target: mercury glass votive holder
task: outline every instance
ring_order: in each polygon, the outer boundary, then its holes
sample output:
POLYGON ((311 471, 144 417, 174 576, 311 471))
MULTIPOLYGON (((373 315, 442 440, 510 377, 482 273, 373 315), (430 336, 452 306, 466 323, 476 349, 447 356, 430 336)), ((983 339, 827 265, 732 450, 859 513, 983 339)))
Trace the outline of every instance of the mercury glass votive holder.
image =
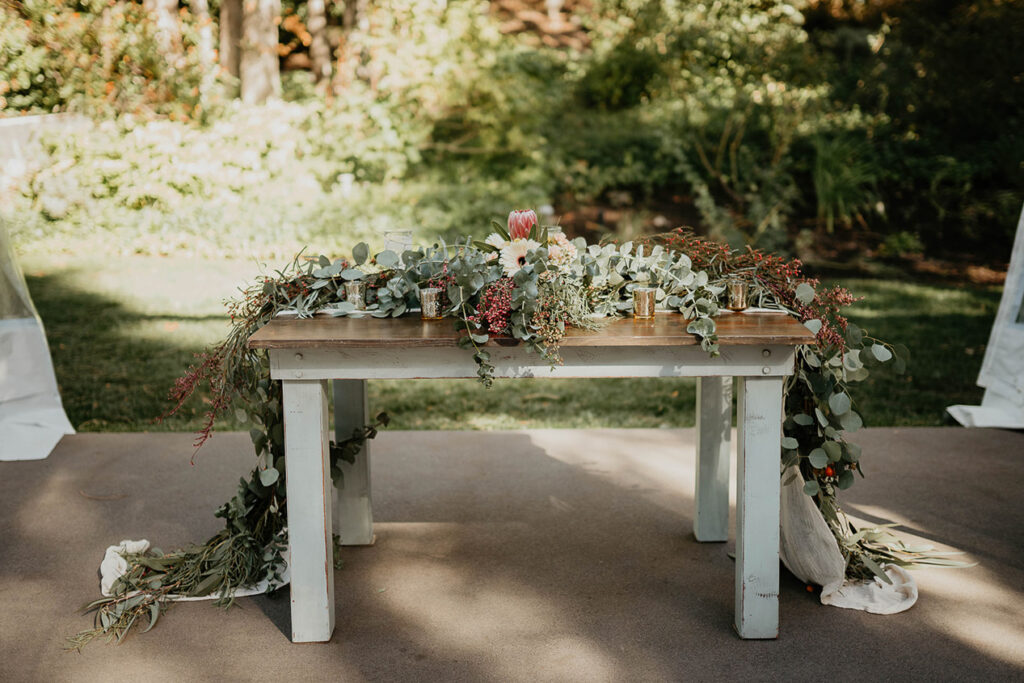
POLYGON ((727 308, 732 311, 742 311, 748 308, 748 282, 740 280, 732 280, 727 283, 727 293, 728 299, 727 304, 727 308))
POLYGON ((438 320, 443 318, 442 304, 441 300, 442 292, 440 288, 429 287, 420 289, 421 319, 426 320, 438 320))
POLYGON ((633 304, 634 318, 647 320, 655 318, 656 293, 658 288, 641 287, 633 290, 633 304))
POLYGON ((346 300, 354 304, 356 310, 366 310, 365 289, 365 283, 357 281, 345 282, 346 300))

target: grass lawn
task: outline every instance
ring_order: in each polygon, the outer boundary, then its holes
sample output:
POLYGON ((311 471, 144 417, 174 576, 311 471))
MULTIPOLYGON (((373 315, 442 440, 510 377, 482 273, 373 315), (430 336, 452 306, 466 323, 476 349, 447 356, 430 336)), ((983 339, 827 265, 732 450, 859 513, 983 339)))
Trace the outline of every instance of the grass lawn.
MULTIPOLYGON (((25 256, 22 264, 34 299, 45 325, 68 418, 81 431, 196 430, 205 410, 202 397, 189 403, 181 413, 159 424, 153 420, 168 408, 165 397, 174 380, 204 346, 218 340, 227 329, 222 300, 233 295, 237 287, 259 274, 258 264, 238 260, 204 261, 178 257, 34 255, 25 256)), ((999 288, 950 287, 888 280, 851 280, 842 282, 867 299, 857 305, 853 319, 875 337, 908 345, 914 357, 905 376, 877 375, 859 387, 855 397, 868 425, 941 425, 946 404, 980 402, 981 390, 974 385, 999 299, 999 288)), ((499 381, 488 391, 472 380, 382 381, 371 383, 371 410, 385 410, 393 417, 392 429, 498 429, 552 427, 652 427, 694 425, 694 380, 556 380, 540 379, 499 381)), ((243 428, 228 418, 221 428, 243 428)))
POLYGON ((868 426, 921 426, 946 424, 944 407, 955 404, 979 404, 984 391, 975 384, 1002 292, 1002 287, 959 287, 886 280, 850 280, 840 282, 865 300, 851 307, 849 317, 871 335, 893 343, 903 343, 909 348, 912 358, 907 373, 902 376, 880 371, 855 389, 855 398, 868 426))

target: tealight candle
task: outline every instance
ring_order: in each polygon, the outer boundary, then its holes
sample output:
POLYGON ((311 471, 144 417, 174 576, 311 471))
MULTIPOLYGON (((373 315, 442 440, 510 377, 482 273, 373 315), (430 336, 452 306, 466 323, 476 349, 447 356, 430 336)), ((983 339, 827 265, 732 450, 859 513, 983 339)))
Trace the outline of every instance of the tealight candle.
POLYGON ((433 287, 420 288, 421 319, 426 320, 438 320, 443 318, 441 302, 442 289, 433 287))
POLYGON ((356 310, 366 310, 365 291, 365 283, 358 281, 345 282, 346 300, 354 304, 356 310))
POLYGON ((633 300, 634 318, 639 319, 653 319, 655 315, 655 308, 657 288, 641 287, 633 290, 633 300))

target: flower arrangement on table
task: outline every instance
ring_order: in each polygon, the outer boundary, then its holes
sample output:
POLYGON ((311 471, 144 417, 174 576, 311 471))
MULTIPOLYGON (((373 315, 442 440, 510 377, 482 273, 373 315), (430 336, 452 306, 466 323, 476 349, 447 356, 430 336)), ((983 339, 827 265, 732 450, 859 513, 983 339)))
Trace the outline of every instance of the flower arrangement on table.
MULTIPOLYGON (((757 306, 788 312, 815 333, 815 344, 798 347, 796 373, 787 379, 780 471, 805 479, 804 491, 813 498, 847 561, 847 577, 888 579, 882 568, 885 563, 907 566, 930 559, 878 530, 855 530, 837 505, 837 491, 850 487, 860 469, 860 448, 843 437, 863 425, 851 395, 851 386, 867 377, 872 369, 885 365, 902 374, 909 356, 906 349, 871 337, 840 314, 842 309, 858 300, 842 287, 825 288, 802 273, 801 263, 750 249, 738 250, 679 231, 622 244, 587 244, 581 237, 571 241, 556 228, 540 226, 534 211, 512 211, 505 226, 492 221, 492 232, 484 239, 371 255, 367 244, 356 245, 351 258, 296 260, 287 268, 250 286, 230 308, 232 327, 226 339, 201 356, 172 389, 173 413, 201 384, 209 385, 213 399, 194 446, 198 449, 211 435, 215 419, 234 405, 236 414, 250 423, 257 464, 248 479, 241 479, 236 495, 215 512, 225 520, 225 528, 205 543, 167 554, 156 551, 127 556, 129 571, 114 584, 112 594, 85 607, 96 612, 94 628, 72 637, 69 647, 80 648, 98 635, 121 640, 134 625, 152 624, 174 596, 217 596, 219 605, 231 605, 236 589, 280 578, 286 544, 283 423, 280 382, 270 381, 266 354, 247 348, 248 337, 279 314, 399 317, 418 305, 420 288, 440 289, 442 314, 453 319, 476 363, 480 381, 490 387, 494 369, 485 345, 491 336, 510 336, 539 352, 551 363, 559 363, 558 345, 568 326, 592 329, 632 308, 632 290, 655 288, 658 305, 687 317, 687 328, 709 354, 718 354, 715 320, 727 282, 742 280, 757 306)), ((364 442, 389 422, 384 413, 342 442, 331 444, 331 472, 337 483, 342 476, 341 462, 352 462, 364 442)))
POLYGON ((511 212, 507 228, 492 221, 493 232, 482 241, 468 239, 450 246, 442 243, 400 254, 385 250, 371 259, 364 243, 354 248, 352 260, 321 258, 305 272, 304 289, 277 303, 301 317, 323 314, 337 316, 370 314, 377 317, 402 316, 417 305, 420 287, 439 288, 444 292, 442 308, 466 332, 461 343, 473 349, 481 381, 490 387, 493 369, 488 351, 480 347, 492 336, 510 336, 534 349, 551 362, 558 363, 558 346, 567 326, 593 329, 600 325, 599 317, 617 315, 632 308, 631 293, 637 287, 658 286, 662 304, 691 318, 687 330, 700 338, 702 347, 710 353, 718 353, 713 316, 718 312, 717 298, 723 286, 710 282, 707 273, 694 269, 687 254, 657 245, 623 244, 588 245, 581 237, 570 242, 560 230, 540 226, 533 210, 511 212), (350 301, 343 285, 356 279, 366 284, 364 300, 350 301))

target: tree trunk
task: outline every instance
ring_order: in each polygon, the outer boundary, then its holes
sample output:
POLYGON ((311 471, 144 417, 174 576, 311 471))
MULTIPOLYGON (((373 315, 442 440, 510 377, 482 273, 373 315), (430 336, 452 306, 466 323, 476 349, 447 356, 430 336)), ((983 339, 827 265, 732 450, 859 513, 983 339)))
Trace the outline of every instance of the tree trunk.
POLYGON ((345 90, 356 77, 355 70, 358 61, 357 54, 359 47, 350 41, 350 35, 357 27, 360 20, 367 10, 366 0, 334 0, 343 4, 342 19, 342 32, 339 46, 336 51, 337 66, 331 86, 331 90, 337 93, 345 90))
POLYGON ((241 50, 240 45, 242 37, 242 0, 221 0, 219 17, 220 21, 220 65, 231 75, 237 79, 240 75, 241 50))
POLYGON ((201 74, 199 85, 199 102, 194 112, 201 115, 208 105, 210 93, 217 79, 216 58, 214 49, 213 22, 210 12, 208 0, 190 0, 190 6, 195 18, 198 32, 198 51, 201 74))
POLYGON ((144 0, 143 7, 155 23, 156 37, 161 53, 167 55, 180 52, 181 42, 181 34, 177 16, 178 0, 144 0))
POLYGON ((343 17, 343 27, 347 33, 352 30, 355 26, 357 14, 357 0, 341 0, 344 4, 343 17))
POLYGON ((310 56, 312 64, 312 70, 317 84, 329 83, 331 76, 331 53, 326 33, 327 24, 325 0, 308 0, 307 9, 307 29, 311 35, 310 56))
POLYGON ((198 25, 198 44, 199 58, 205 74, 209 72, 213 64, 213 49, 212 20, 210 14, 208 0, 190 0, 190 5, 198 25))
POLYGON ((278 47, 278 25, 281 7, 280 0, 243 0, 243 32, 240 69, 241 83, 241 100, 248 104, 261 104, 272 98, 279 98, 281 90, 278 47))

